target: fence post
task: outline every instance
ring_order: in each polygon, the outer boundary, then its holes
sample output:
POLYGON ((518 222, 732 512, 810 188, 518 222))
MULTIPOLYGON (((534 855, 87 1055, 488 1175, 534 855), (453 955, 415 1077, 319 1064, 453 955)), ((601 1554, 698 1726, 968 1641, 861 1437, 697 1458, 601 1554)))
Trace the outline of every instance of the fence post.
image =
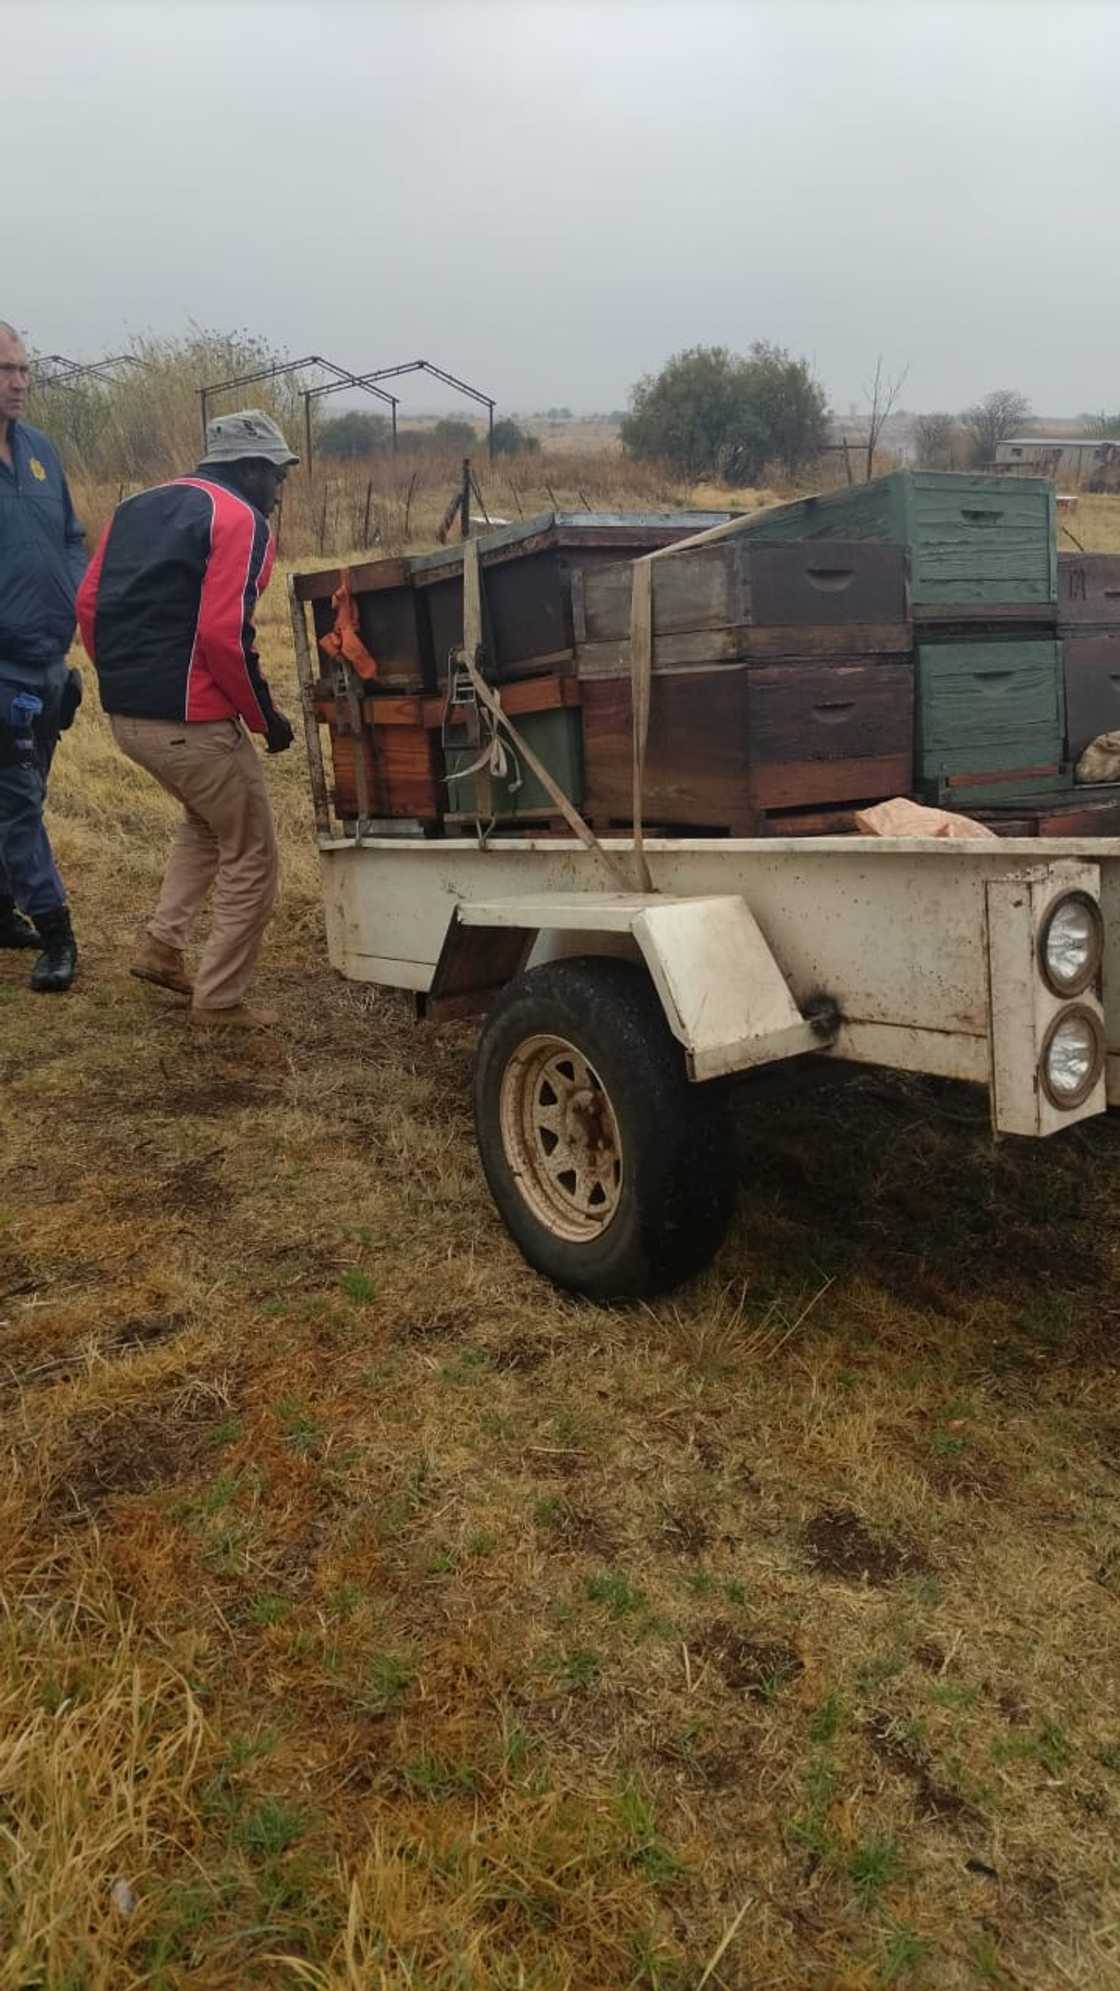
POLYGON ((470 517, 471 495, 471 461, 468 457, 463 459, 462 481, 460 507, 460 523, 462 540, 466 540, 470 537, 471 521, 470 517))

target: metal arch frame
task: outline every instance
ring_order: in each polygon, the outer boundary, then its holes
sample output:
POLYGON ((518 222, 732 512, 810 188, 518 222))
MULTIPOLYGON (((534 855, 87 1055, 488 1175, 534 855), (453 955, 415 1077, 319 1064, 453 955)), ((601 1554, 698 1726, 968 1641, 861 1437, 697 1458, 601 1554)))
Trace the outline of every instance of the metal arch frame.
POLYGON ((488 459, 493 462, 493 444, 495 399, 443 369, 423 359, 413 361, 371 371, 361 376, 358 384, 365 385, 384 379, 393 378, 418 371, 425 371, 480 404, 486 406, 488 413, 488 459))
POLYGON ((127 353, 109 356, 92 363, 82 363, 60 354, 38 355, 33 364, 33 371, 36 375, 43 366, 51 366, 57 370, 42 377, 39 384, 44 387, 62 386, 67 388, 84 378, 93 378, 110 385, 112 376, 105 373, 103 369, 127 365, 145 367, 146 362, 137 355, 127 353))
POLYGON ((397 397, 377 388, 373 383, 319 354, 310 354, 298 359, 280 362, 216 383, 208 383, 198 388, 203 446, 205 447, 209 407, 213 397, 232 391, 237 388, 282 378, 309 368, 318 368, 332 375, 332 380, 315 388, 303 389, 305 444, 305 468, 309 479, 314 468, 310 410, 311 400, 320 394, 349 388, 363 390, 392 405, 394 442, 395 450, 397 397))
POLYGON ((362 377, 356 376, 349 380, 337 380, 303 390, 306 458, 310 475, 312 448, 310 401, 332 393, 349 389, 360 389, 391 405, 392 453, 396 457, 398 442, 398 418, 399 398, 362 377))

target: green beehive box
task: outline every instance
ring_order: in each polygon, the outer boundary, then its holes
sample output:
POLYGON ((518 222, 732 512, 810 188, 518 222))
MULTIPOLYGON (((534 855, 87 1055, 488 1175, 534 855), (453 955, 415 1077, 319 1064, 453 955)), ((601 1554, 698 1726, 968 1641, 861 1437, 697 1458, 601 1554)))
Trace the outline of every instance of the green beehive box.
POLYGON ((899 471, 859 486, 826 493, 765 512, 742 526, 761 545, 805 539, 897 542, 910 547, 913 612, 959 608, 1037 607, 1043 619, 1054 614, 1057 597, 1056 510, 1053 486, 1045 479, 912 471, 899 471))
MULTIPOLYGON (((1056 745, 1059 756, 1064 729, 1061 645, 1049 640, 917 644, 917 736, 919 751, 985 748, 1000 751, 1009 741, 1056 745)), ((996 759, 988 765, 1015 764, 996 759)))
MULTIPOLYGON (((584 783, 581 717, 579 709, 568 707, 520 714, 515 721, 519 733, 561 789, 578 808, 582 804, 584 783)), ((487 813, 496 818, 540 818, 557 814, 556 804, 528 766, 520 762, 512 741, 502 738, 509 764, 506 775, 492 780, 492 800, 487 813)), ((445 743, 448 813, 473 817, 477 814, 478 795, 476 774, 464 772, 477 761, 480 749, 459 739, 458 729, 451 729, 445 743)))

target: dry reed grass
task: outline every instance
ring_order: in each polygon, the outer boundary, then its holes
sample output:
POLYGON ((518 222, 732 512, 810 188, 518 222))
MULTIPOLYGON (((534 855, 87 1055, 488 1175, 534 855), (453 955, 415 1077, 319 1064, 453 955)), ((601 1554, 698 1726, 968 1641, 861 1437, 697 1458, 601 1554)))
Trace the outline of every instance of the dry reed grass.
MULTIPOLYGON (((323 1991, 779 1991, 1120 1985, 1120 1720, 1115 1661, 1120 1562, 1115 1134, 1104 1122, 1043 1145, 993 1147, 971 1096, 865 1073, 817 1089, 800 1072, 742 1096, 740 1212, 718 1264, 685 1295, 633 1313, 573 1304, 531 1275, 496 1222, 474 1158, 468 1111, 469 1033, 415 1025, 403 998, 339 984, 325 967, 300 750, 268 768, 284 848, 285 894, 260 977, 285 1019, 279 1053, 189 1047, 175 1006, 126 978, 125 955, 159 877, 173 812, 117 754, 92 700, 59 754, 52 822, 84 945, 82 978, 65 1003, 30 999, 20 956, 0 957, 0 1376, 6 1455, 0 1490, 0 1984, 4 1991, 312 1985, 323 1991)), ((261 618, 265 659, 282 695, 292 690, 279 586, 261 618)), ((1115 544, 1118 506, 1092 500, 1080 516, 1115 544)))

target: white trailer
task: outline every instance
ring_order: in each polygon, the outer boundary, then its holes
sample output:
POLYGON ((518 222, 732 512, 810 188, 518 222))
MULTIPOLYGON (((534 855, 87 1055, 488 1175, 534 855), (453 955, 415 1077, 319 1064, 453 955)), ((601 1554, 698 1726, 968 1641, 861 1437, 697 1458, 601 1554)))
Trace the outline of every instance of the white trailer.
MULTIPOLYGON (((987 1087, 996 1134, 1045 1137, 1120 1102, 1120 840, 660 839, 644 845, 654 891, 626 893, 596 851, 558 838, 434 839, 368 833, 356 838, 332 835, 320 822, 320 859, 330 961, 344 977, 414 991, 431 1016, 484 1013, 475 1066, 474 1108, 481 1159, 500 1214, 530 1263, 561 1285, 601 1299, 658 1290, 699 1269, 717 1247, 733 1203, 727 1120, 727 1076, 793 1057, 851 1061, 964 1080, 987 1087)), ((631 843, 612 839, 603 848, 625 868, 631 843)))

